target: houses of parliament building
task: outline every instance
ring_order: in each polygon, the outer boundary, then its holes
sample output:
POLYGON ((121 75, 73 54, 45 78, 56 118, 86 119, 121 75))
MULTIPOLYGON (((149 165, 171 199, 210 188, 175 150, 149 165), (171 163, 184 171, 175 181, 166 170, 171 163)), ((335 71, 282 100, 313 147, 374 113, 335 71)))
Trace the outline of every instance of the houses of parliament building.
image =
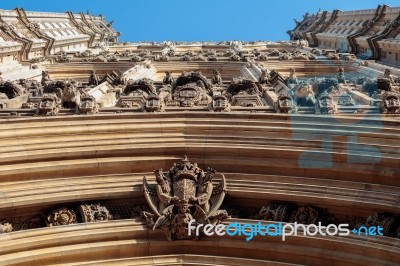
POLYGON ((103 15, 27 11, 21 8, 0 11, 0 265, 329 265, 400 265, 400 8, 381 5, 375 9, 350 11, 320 11, 296 21, 287 41, 160 42, 119 42, 119 33, 103 15))

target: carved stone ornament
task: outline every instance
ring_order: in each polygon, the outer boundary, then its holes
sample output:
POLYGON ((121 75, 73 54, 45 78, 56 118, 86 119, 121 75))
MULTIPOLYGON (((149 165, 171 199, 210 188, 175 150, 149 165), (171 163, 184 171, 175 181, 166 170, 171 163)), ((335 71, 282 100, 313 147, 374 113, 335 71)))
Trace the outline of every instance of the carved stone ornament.
POLYGON ((175 105, 184 107, 203 106, 207 106, 212 100, 209 94, 211 94, 211 86, 205 77, 199 72, 184 72, 175 82, 172 90, 173 102, 167 104, 170 105, 175 105))
POLYGON ((62 107, 65 108, 77 109, 79 107, 81 99, 79 90, 77 89, 76 82, 74 81, 72 82, 66 82, 63 88, 62 93, 62 107))
POLYGON ((278 98, 278 100, 275 104, 275 110, 279 113, 297 113, 298 109, 297 104, 296 104, 291 96, 285 94, 281 94, 278 98))
POLYGON ((152 93, 156 93, 156 88, 155 88, 153 80, 146 78, 141 78, 143 79, 133 80, 129 80, 127 85, 126 86, 123 91, 125 95, 140 95, 144 94, 146 97, 150 94, 152 93))
POLYGON ((399 224, 399 222, 397 218, 391 215, 384 213, 375 213, 375 214, 368 217, 365 224, 367 227, 374 226, 378 226, 378 225, 383 228, 383 235, 386 236, 396 236, 397 232, 396 231, 399 224))
POLYGON ((263 61, 268 61, 268 57, 267 54, 263 53, 259 53, 261 54, 257 57, 258 60, 263 61))
POLYGON ((56 226, 61 225, 67 225, 77 223, 77 218, 75 212, 71 209, 63 207, 62 208, 58 208, 54 210, 47 216, 46 223, 48 227, 56 226))
POLYGON ((174 77, 173 79, 171 71, 165 71, 165 75, 166 74, 164 78, 163 79, 163 84, 168 85, 172 85, 174 81, 174 77))
POLYGON ((40 27, 38 23, 30 23, 26 26, 30 29, 28 30, 35 31, 40 30, 40 27))
POLYGON ((337 101, 337 105, 346 106, 355 106, 356 104, 354 100, 351 95, 345 92, 344 93, 337 95, 332 95, 335 100, 337 101))
POLYGON ((159 61, 165 61, 163 62, 169 61, 169 56, 165 54, 163 56, 162 54, 159 58, 159 61))
POLYGON ((143 96, 121 96, 117 104, 117 106, 124 108, 136 108, 142 111, 143 111, 146 102, 146 98, 143 96))
POLYGON ((165 105, 162 99, 156 94, 151 94, 147 99, 146 105, 145 107, 146 111, 151 112, 160 112, 165 111, 165 105))
POLYGON ((3 219, 0 220, 0 224, 11 224, 12 226, 12 231, 26 230, 31 229, 39 228, 44 226, 44 220, 42 216, 42 215, 37 214, 35 215, 30 215, 20 216, 3 219))
POLYGON ((241 57, 239 55, 235 54, 232 55, 228 58, 232 61, 240 61, 241 59, 241 57))
POLYGON ((231 111, 230 107, 229 100, 226 96, 222 95, 217 95, 213 97, 212 102, 212 110, 216 112, 227 112, 231 111))
POLYGON ((168 240, 176 240, 199 239, 193 231, 189 236, 188 229, 188 225, 191 220, 196 220, 192 225, 203 224, 218 224, 224 219, 228 217, 227 211, 219 209, 224 199, 227 190, 225 177, 221 173, 219 182, 214 181, 215 170, 208 167, 206 172, 199 168, 196 163, 191 163, 186 156, 181 162, 175 163, 171 169, 166 173, 159 169, 154 170, 156 180, 158 184, 149 184, 145 175, 143 179, 143 189, 145 198, 153 212, 142 212, 142 216, 146 219, 148 227, 152 229, 163 229, 166 233, 168 240))
POLYGON ((141 62, 145 60, 146 59, 136 54, 134 54, 131 59, 132 62, 141 62))
POLYGON ((33 102, 25 102, 27 103, 23 103, 21 106, 21 108, 26 109, 33 109, 37 108, 37 104, 36 106, 33 102))
POLYGON ((260 88, 254 81, 246 78, 240 77, 234 77, 231 82, 231 83, 227 89, 227 94, 232 95, 231 101, 230 102, 231 106, 252 107, 260 106, 264 106, 264 102, 260 97, 261 93, 260 88))
POLYGON ((146 102, 149 95, 156 94, 156 89, 153 84, 152 80, 145 78, 137 80, 133 81, 134 80, 129 80, 126 86, 123 91, 124 95, 120 97, 117 106, 125 108, 137 108, 141 110, 145 109, 146 102))
POLYGON ((338 112, 337 104, 335 100, 334 100, 332 96, 325 92, 321 94, 317 101, 317 103, 315 106, 315 113, 318 114, 333 114, 338 112))
POLYGON ((92 222, 107 221, 112 220, 112 216, 109 211, 106 207, 100 204, 82 204, 84 205, 79 205, 78 209, 80 211, 83 222, 92 222))
POLYGON ((320 220, 320 216, 319 212, 320 211, 315 208, 308 206, 302 206, 304 207, 299 207, 292 215, 290 222, 295 222, 303 224, 315 224, 320 220))
POLYGON ((79 105, 78 110, 80 114, 94 114, 98 113, 98 106, 94 97, 90 96, 85 96, 83 97, 82 97, 80 102, 79 105))
POLYGON ((3 233, 9 233, 13 231, 13 226, 9 223, 2 223, 4 224, 0 224, 0 234, 3 233))
POLYGON ((211 83, 215 85, 215 84, 219 85, 222 84, 222 79, 220 74, 220 70, 218 69, 214 69, 213 72, 213 76, 211 80, 211 83))
POLYGON ((381 99, 380 106, 381 112, 384 113, 396 114, 400 113, 400 94, 392 92, 388 92, 386 91, 381 93, 379 98, 381 99))
POLYGON ((183 61, 191 61, 192 59, 193 58, 189 55, 183 55, 180 60, 183 61))
POLYGON ((273 203, 269 203, 263 206, 262 206, 259 212, 259 219, 271 221, 281 221, 285 222, 289 220, 290 217, 292 212, 293 206, 287 204, 273 203))
POLYGON ((8 99, 6 98, 8 97, 10 99, 23 95, 25 93, 25 89, 19 84, 14 81, 0 81, 0 93, 4 93, 6 96, 8 96, 4 98, 8 99))
POLYGON ((46 95, 44 95, 41 101, 38 106, 37 113, 37 115, 44 116, 54 116, 58 115, 58 114, 60 107, 59 105, 57 96, 50 94, 46 95))
POLYGON ((300 83, 291 90, 289 94, 293 98, 295 103, 299 106, 311 106, 315 107, 317 101, 315 97, 315 94, 311 85, 307 83, 300 83))
POLYGON ((15 30, 15 26, 13 25, 9 25, 6 23, 0 23, 0 28, 5 32, 7 32, 15 30))
POLYGON ((231 94, 232 96, 237 95, 260 95, 260 90, 256 83, 252 80, 242 77, 234 77, 231 82, 231 83, 227 89, 227 93, 231 94))

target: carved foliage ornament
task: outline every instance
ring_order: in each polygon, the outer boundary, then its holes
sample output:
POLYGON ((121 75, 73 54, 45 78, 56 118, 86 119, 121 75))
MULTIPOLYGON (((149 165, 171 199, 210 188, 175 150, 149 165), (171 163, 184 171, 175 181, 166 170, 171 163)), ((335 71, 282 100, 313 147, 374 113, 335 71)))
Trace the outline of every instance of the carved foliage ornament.
POLYGON ((15 217, 3 219, 0 220, 0 224, 6 225, 7 224, 11 224, 12 228, 12 231, 16 231, 23 230, 38 228, 43 227, 44 223, 42 215, 27 215, 23 216, 15 217))
POLYGON ((13 226, 9 223, 2 223, 4 224, 0 224, 0 234, 3 233, 9 233, 13 231, 13 226))
POLYGON ((67 225, 77 223, 77 218, 75 212, 71 209, 63 207, 54 210, 48 215, 46 220, 47 226, 52 227, 50 226, 67 225))
POLYGON ((213 180, 216 171, 208 167, 206 172, 199 168, 196 163, 192 163, 185 157, 181 162, 175 163, 171 169, 165 174, 160 168, 154 171, 157 184, 149 184, 145 175, 143 179, 143 189, 145 198, 153 212, 141 212, 145 218, 150 229, 162 229, 166 232, 168 240, 198 239, 194 232, 188 235, 188 225, 191 220, 195 220, 194 225, 199 224, 216 224, 221 222, 221 220, 228 217, 227 211, 219 209, 224 199, 226 192, 226 183, 224 175, 221 174, 221 180, 217 182, 213 180))

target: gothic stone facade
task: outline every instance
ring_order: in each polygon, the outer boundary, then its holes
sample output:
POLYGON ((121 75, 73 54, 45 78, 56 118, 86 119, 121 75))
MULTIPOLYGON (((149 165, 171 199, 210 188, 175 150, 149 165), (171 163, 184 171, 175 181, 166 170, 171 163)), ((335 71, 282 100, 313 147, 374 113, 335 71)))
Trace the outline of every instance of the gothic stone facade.
MULTIPOLYGON (((0 84, 0 199, 0 265, 147 265, 151 264, 264 265, 396 265, 400 260, 399 162, 400 158, 400 70, 362 56, 361 35, 353 36, 345 54, 320 39, 330 24, 333 28, 345 14, 352 20, 360 18, 344 12, 309 14, 291 34, 302 41, 193 43, 177 42, 149 43, 117 43, 117 34, 103 18, 86 14, 28 12, 19 9, 1 12, 1 36, 16 56, 9 62, 4 59, 0 84), (202 233, 197 237, 188 234, 188 223, 192 220, 197 224, 259 223, 348 224, 352 229, 367 226, 382 226, 383 236, 292 236, 283 241, 277 237, 256 236, 248 242, 245 236, 208 236, 202 233)), ((394 19, 399 9, 382 6, 377 10, 371 27, 378 27, 383 20, 394 19)), ((387 39, 376 39, 378 45, 387 39)))

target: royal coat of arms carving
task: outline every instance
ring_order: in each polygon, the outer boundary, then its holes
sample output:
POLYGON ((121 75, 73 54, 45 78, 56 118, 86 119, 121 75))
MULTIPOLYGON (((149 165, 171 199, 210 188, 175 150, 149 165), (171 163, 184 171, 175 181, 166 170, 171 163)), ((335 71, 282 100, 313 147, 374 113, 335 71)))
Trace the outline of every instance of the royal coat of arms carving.
POLYGON ((218 183, 214 178, 216 171, 209 167, 204 171, 198 167, 197 163, 191 163, 186 156, 181 162, 175 163, 171 169, 165 173, 160 169, 154 170, 156 180, 157 184, 149 184, 146 177, 143 178, 143 189, 145 198, 150 207, 153 212, 142 212, 142 216, 146 219, 148 227, 152 229, 161 229, 165 230, 168 240, 178 240, 199 239, 194 232, 188 232, 188 225, 190 221, 195 220, 195 224, 218 224, 224 219, 228 217, 227 211, 219 209, 224 199, 227 190, 225 176, 220 173, 218 183))

